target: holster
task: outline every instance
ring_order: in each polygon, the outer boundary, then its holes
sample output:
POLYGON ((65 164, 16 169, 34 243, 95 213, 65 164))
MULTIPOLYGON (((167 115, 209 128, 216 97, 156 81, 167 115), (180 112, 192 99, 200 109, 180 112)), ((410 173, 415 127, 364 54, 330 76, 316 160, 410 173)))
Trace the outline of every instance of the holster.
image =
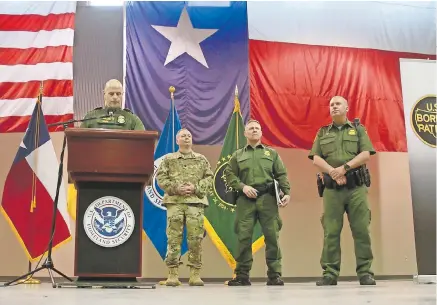
POLYGON ((321 173, 317 173, 317 186, 319 197, 323 197, 323 193, 325 188, 325 183, 324 185, 323 177, 321 173))
POLYGON ((370 173, 366 165, 362 165, 359 169, 360 175, 362 178, 364 184, 368 187, 370 187, 371 183, 371 180, 370 173))

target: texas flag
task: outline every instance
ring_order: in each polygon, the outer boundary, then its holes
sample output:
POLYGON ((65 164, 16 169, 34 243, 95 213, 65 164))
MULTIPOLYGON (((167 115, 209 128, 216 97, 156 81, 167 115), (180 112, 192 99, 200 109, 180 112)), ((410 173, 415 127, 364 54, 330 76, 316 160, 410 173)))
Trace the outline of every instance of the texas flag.
POLYGON ((233 106, 233 93, 236 86, 240 89, 240 100, 244 122, 249 117, 259 120, 263 128, 263 142, 274 147, 310 149, 317 130, 331 121, 328 104, 332 96, 341 95, 349 101, 348 119, 361 118, 377 151, 406 151, 405 125, 399 63, 400 58, 435 59, 436 49, 435 20, 436 4, 432 1, 278 1, 157 1, 127 3, 126 18, 126 105, 139 115, 148 129, 161 130, 169 110, 168 98, 170 85, 176 88, 175 101, 183 127, 190 128, 195 144, 214 145, 223 143, 233 106))
MULTIPOLYGON (((36 101, 28 127, 5 181, 1 206, 1 210, 17 236, 25 251, 31 261, 36 260, 47 251, 51 236, 52 220, 54 208, 54 203, 58 179, 58 171, 59 165, 43 114, 40 101, 36 101)), ((62 179, 61 181, 56 216, 56 224, 53 239, 53 248, 56 248, 71 238, 67 211, 65 187, 62 179)))

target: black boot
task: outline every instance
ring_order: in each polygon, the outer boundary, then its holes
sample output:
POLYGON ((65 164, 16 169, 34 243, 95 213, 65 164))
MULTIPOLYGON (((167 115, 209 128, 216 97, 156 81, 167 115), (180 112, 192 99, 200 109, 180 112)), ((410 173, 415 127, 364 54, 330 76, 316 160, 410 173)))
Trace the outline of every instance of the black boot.
POLYGON ((269 278, 266 284, 266 285, 271 286, 284 286, 284 283, 282 279, 278 276, 277 277, 271 278, 269 278))
POLYGON ((316 286, 326 286, 337 285, 337 280, 334 278, 326 276, 325 275, 322 279, 316 282, 316 286))
POLYGON ((363 276, 359 279, 360 285, 376 285, 376 282, 372 275, 365 275, 363 276))
POLYGON ((248 278, 244 278, 240 277, 237 276, 237 277, 231 280, 229 280, 227 285, 230 286, 251 286, 251 283, 249 279, 248 278))

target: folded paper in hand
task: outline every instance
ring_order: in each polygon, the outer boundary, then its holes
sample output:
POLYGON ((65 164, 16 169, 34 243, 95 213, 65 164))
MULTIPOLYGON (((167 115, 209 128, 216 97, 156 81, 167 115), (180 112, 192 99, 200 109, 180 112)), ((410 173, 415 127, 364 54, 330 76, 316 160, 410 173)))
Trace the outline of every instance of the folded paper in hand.
POLYGON ((275 193, 277 202, 277 205, 282 205, 282 203, 281 198, 283 197, 283 193, 281 197, 280 193, 281 195, 281 190, 279 184, 277 180, 274 180, 275 189, 275 193))

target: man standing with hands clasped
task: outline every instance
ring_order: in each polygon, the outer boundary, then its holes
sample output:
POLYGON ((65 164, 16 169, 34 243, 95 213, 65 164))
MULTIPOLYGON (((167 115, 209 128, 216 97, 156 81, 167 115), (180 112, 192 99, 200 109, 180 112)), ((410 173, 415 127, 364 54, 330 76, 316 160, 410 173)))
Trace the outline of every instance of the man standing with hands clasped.
POLYGON ((167 209, 167 235, 168 241, 165 262, 168 268, 168 278, 166 281, 166 286, 177 286, 181 285, 179 278, 179 261, 184 224, 187 228, 188 256, 188 266, 190 266, 190 271, 189 286, 203 286, 204 284, 200 277, 200 272, 202 265, 202 242, 204 235, 204 209, 208 204, 207 195, 212 185, 213 174, 206 156, 192 151, 192 135, 187 129, 183 128, 176 134, 176 139, 179 149, 177 152, 165 155, 157 171, 156 177, 158 184, 164 191, 163 203, 167 209))
POLYGON ((320 262, 323 270, 323 278, 315 284, 318 286, 337 285, 337 281, 340 271, 341 258, 340 237, 343 225, 343 214, 347 213, 355 245, 356 271, 361 285, 376 285, 371 268, 373 257, 369 229, 371 214, 367 199, 367 190, 366 185, 370 185, 370 179, 363 166, 375 152, 364 126, 360 125, 355 126, 347 119, 348 103, 342 96, 335 96, 330 101, 330 112, 333 122, 319 129, 314 141, 309 157, 323 174, 323 183, 325 187, 322 194, 323 198, 324 211, 321 220, 324 231, 324 243, 320 262))
POLYGON ((228 286, 250 286, 249 274, 253 263, 252 250, 252 237, 255 224, 259 220, 265 240, 266 248, 266 262, 268 269, 267 273, 268 277, 267 285, 284 285, 282 278, 281 261, 282 257, 278 242, 279 232, 283 226, 279 215, 278 206, 285 207, 290 199, 290 186, 287 176, 287 171, 278 153, 274 149, 261 144, 262 130, 259 122, 255 120, 249 120, 245 128, 245 136, 247 140, 247 145, 233 153, 225 171, 227 184, 239 193, 236 203, 236 213, 235 232, 238 237, 238 253, 236 257, 237 265, 235 271, 236 277, 228 282, 228 286), (279 203, 276 200, 274 180, 278 181, 280 188, 284 195, 279 203))

